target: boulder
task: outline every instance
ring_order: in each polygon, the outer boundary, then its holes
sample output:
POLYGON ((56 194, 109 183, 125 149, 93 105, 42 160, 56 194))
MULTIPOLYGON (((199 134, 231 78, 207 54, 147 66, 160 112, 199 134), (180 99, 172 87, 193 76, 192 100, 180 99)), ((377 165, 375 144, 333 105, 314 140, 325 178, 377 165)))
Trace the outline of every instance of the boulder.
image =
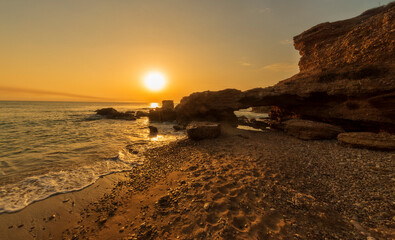
POLYGON ((134 113, 129 113, 119 112, 113 108, 104 108, 102 109, 96 110, 96 113, 109 119, 114 119, 131 120, 136 120, 135 116, 134 118, 134 113))
POLYGON ((151 126, 148 126, 148 127, 150 131, 150 135, 155 135, 159 132, 158 131, 157 127, 153 126, 149 125, 151 126))
POLYGON ((219 136, 221 132, 220 127, 220 125, 216 123, 206 122, 192 122, 186 127, 188 137, 193 140, 199 140, 206 139, 215 138, 219 136))
POLYGON ((293 119, 284 122, 284 131, 288 134, 297 138, 305 140, 333 139, 336 138, 339 133, 343 132, 342 128, 329 124, 325 123, 306 120, 298 119, 293 119))
POLYGON ((384 133, 360 132, 348 132, 346 133, 342 133, 337 136, 339 143, 343 145, 348 146, 359 148, 364 148, 378 150, 395 150, 395 135, 384 133))
POLYGON ((202 121, 223 122, 227 122, 234 126, 237 126, 237 118, 233 111, 243 108, 247 108, 240 101, 244 95, 241 90, 231 89, 226 89, 219 91, 209 91, 194 93, 189 96, 182 98, 179 105, 176 106, 177 122, 184 125, 192 121, 202 121))

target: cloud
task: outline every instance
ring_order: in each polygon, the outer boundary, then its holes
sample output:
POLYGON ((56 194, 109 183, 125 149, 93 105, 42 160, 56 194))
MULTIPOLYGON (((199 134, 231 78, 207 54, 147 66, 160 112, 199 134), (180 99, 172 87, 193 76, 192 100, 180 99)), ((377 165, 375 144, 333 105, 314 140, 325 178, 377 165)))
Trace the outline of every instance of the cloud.
POLYGON ((241 62, 240 65, 246 67, 252 66, 252 64, 248 62, 241 62))
POLYGON ((49 95, 62 96, 76 98, 92 99, 101 100, 114 100, 116 99, 108 98, 98 97, 83 95, 68 93, 52 91, 43 90, 31 89, 24 88, 8 87, 0 86, 0 92, 9 92, 22 93, 26 93, 38 95, 49 95))
POLYGON ((284 72, 291 73, 296 72, 299 70, 298 65, 297 63, 276 63, 268 65, 267 65, 261 68, 261 70, 271 71, 276 72, 284 72))
POLYGON ((293 44, 293 40, 285 39, 287 40, 284 40, 280 41, 280 44, 285 45, 292 45, 293 44))
POLYGON ((272 9, 270 8, 262 8, 257 11, 260 13, 271 13, 272 11, 272 9))
POLYGON ((241 66, 246 67, 250 67, 254 65, 252 64, 248 57, 244 56, 243 57, 242 56, 238 62, 241 66))

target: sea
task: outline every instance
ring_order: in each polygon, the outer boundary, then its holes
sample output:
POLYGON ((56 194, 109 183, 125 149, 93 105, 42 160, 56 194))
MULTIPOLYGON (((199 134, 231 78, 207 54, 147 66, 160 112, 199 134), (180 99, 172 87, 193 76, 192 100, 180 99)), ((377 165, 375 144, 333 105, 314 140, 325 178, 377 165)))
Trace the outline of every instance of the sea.
POLYGON ((42 102, 0 101, 0 213, 18 211, 32 203, 56 194, 79 190, 91 185, 102 176, 118 172, 126 171, 144 163, 143 153, 148 149, 157 147, 185 137, 184 131, 174 132, 173 123, 151 124, 158 128, 158 135, 150 136, 148 127, 149 123, 148 118, 142 117, 134 121, 106 119, 96 115, 95 110, 103 108, 112 107, 120 111, 126 111, 147 110, 149 103, 120 103, 42 102))

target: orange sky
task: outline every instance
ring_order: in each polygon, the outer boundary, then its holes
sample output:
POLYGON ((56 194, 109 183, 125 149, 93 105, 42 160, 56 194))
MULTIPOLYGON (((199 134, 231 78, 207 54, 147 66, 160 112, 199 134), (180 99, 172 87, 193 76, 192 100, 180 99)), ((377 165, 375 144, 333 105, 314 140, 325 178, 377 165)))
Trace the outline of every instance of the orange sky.
POLYGON ((355 0, 344 1, 338 0, 302 0, 298 1, 284 0, 234 0, 202 1, 183 0, 105 1, 101 0, 81 1, 0 1, 0 100, 104 101, 158 101, 164 99, 173 99, 177 101, 182 97, 196 91, 217 90, 228 88, 247 89, 272 85, 279 81, 291 76, 297 72, 298 52, 292 47, 292 37, 321 22, 339 20, 355 16, 368 9, 391 1, 355 0), (147 90, 142 83, 143 76, 151 70, 161 71, 169 78, 166 88, 162 91, 153 93, 147 90))

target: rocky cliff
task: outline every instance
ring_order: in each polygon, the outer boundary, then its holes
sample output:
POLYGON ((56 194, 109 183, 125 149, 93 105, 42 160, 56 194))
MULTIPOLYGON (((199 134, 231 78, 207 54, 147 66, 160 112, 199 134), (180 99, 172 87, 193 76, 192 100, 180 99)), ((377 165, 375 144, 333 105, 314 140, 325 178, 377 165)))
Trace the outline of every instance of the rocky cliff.
POLYGON ((245 92, 234 92, 238 90, 230 90, 206 93, 195 93, 190 96, 183 98, 177 109, 179 119, 189 119, 185 116, 211 116, 213 112, 221 110, 221 99, 228 99, 224 103, 228 113, 232 110, 253 106, 275 106, 283 112, 293 113, 301 118, 324 121, 341 125, 347 130, 384 130, 395 133, 395 4, 394 2, 385 6, 369 10, 357 17, 346 20, 330 23, 322 23, 294 37, 294 45, 301 55, 299 64, 300 72, 291 78, 282 81, 272 87, 251 89, 245 92), (204 112, 198 109, 203 106, 200 102, 204 102, 204 112), (229 93, 228 97, 223 95, 229 93))

